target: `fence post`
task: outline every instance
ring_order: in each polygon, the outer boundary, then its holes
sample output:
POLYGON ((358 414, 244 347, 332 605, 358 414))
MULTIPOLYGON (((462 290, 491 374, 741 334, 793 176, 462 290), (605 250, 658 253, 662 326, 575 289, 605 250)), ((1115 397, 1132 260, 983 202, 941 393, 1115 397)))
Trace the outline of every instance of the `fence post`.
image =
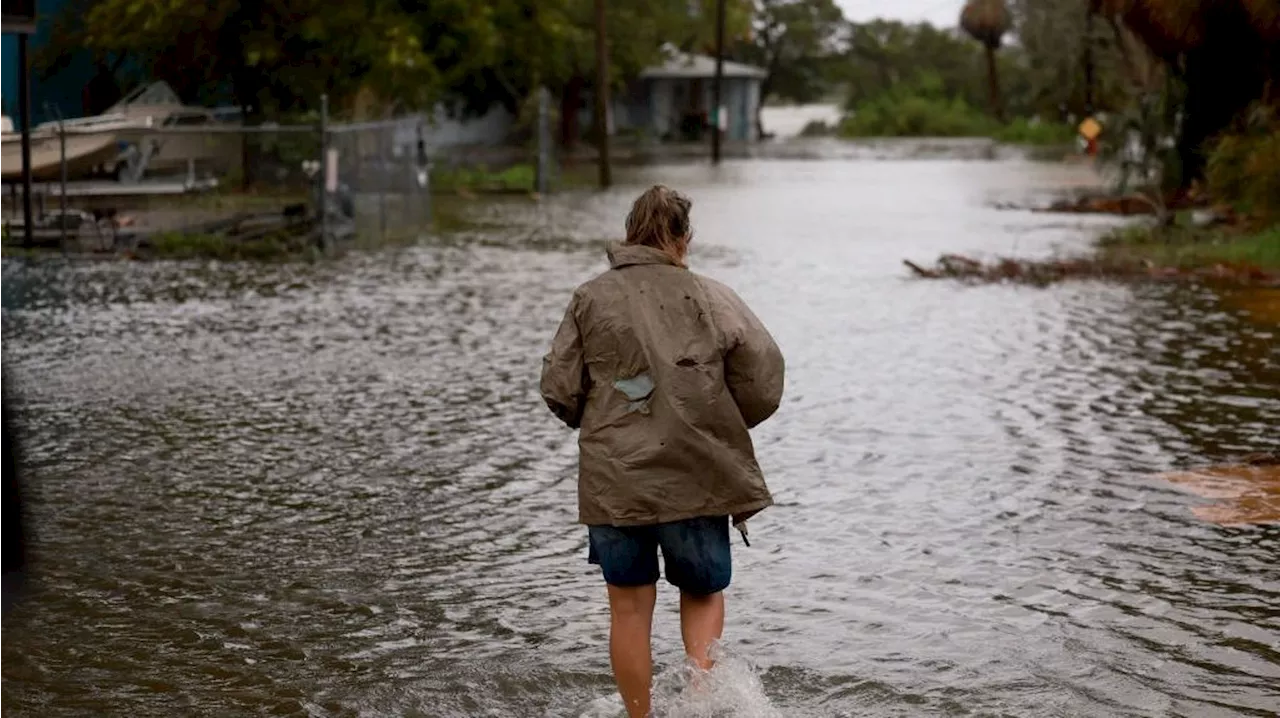
POLYGON ((389 133, 385 126, 380 126, 380 129, 374 130, 378 148, 379 163, 378 174, 379 207, 380 223, 380 240, 386 241, 388 233, 388 220, 387 191, 388 175, 387 168, 391 160, 390 149, 389 133))
POLYGON ((320 141, 320 160, 318 173, 319 187, 318 207, 320 232, 319 243, 321 250, 327 251, 329 246, 328 237, 328 211, 329 189, 328 185, 329 171, 328 98, 327 94, 322 94, 320 100, 320 117, 319 121, 320 141))
POLYGON ((537 127, 537 155, 535 189, 538 194, 542 195, 548 191, 550 166, 549 105, 549 90, 543 86, 538 88, 537 127))
POLYGON ((28 34, 19 32, 17 39, 17 60, 19 76, 18 101, 19 126, 22 132, 21 145, 23 200, 24 225, 22 246, 29 248, 34 246, 34 232, 35 218, 32 207, 32 166, 30 133, 32 128, 31 115, 31 91, 29 55, 28 50, 28 34))
POLYGON ((724 90, 723 66, 724 62, 726 0, 718 0, 716 11, 716 44, 715 71, 713 85, 712 115, 713 119, 712 134, 712 165, 718 165, 721 161, 722 147, 721 124, 728 128, 727 118, 721 116, 723 112, 724 90))
POLYGON ((420 219, 423 224, 429 224, 432 219, 432 207, 430 191, 430 174, 431 168, 430 159, 427 153, 425 137, 425 116, 419 119, 416 130, 415 155, 416 186, 421 194, 422 205, 425 209, 425 218, 420 219))
MULTIPOLYGON (((63 119, 60 110, 50 113, 56 115, 60 148, 60 242, 65 252, 67 236, 67 193, 68 171, 66 152, 66 134, 63 119)), ((47 111, 51 110, 47 107, 47 111)))

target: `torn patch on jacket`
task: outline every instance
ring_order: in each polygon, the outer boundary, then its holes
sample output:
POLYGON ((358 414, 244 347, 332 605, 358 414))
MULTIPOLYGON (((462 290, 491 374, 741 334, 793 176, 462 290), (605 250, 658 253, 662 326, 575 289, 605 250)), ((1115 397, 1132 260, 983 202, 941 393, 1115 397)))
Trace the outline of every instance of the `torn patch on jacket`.
POLYGON ((616 380, 613 385, 627 397, 628 401, 627 410, 631 412, 640 412, 647 413, 649 403, 655 388, 654 382, 651 376, 646 372, 630 378, 616 380))

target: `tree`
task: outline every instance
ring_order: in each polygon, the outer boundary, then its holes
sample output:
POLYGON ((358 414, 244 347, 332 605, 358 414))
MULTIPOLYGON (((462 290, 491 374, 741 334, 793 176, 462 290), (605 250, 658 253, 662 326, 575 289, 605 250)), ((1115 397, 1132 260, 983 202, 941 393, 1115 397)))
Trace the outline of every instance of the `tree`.
MULTIPOLYGON (((840 8, 833 0, 759 0, 752 23, 754 31, 752 40, 739 54, 740 58, 763 67, 767 73, 761 88, 762 99, 772 97, 799 102, 813 102, 831 90, 848 25, 840 8)), ((762 132, 758 107, 756 122, 762 132)))
MULTIPOLYGON (((840 75, 848 86, 848 102, 851 106, 882 95, 896 87, 938 83, 938 94, 948 99, 959 99, 972 106, 980 106, 984 100, 986 89, 981 70, 982 55, 974 46, 949 31, 936 28, 926 23, 904 24, 896 21, 874 20, 851 25, 847 51, 840 66, 840 75)), ((1008 73, 1016 75, 1018 69, 1014 60, 1006 59, 1008 73)))
POLYGON ((423 51, 415 24, 392 0, 375 0, 370 4, 329 3, 318 0, 269 0, 253 3, 230 0, 190 3, 179 0, 100 0, 92 4, 84 18, 83 44, 98 51, 132 54, 148 77, 168 81, 183 98, 211 104, 229 99, 253 114, 314 109, 322 92, 349 99, 365 83, 381 96, 410 107, 422 106, 441 87, 440 76, 423 51))
MULTIPOLYGON (((575 143, 578 134, 577 117, 585 92, 593 87, 595 8, 593 0, 485 0, 473 4, 472 14, 487 18, 489 34, 497 39, 490 52, 473 56, 469 67, 446 78, 447 94, 471 111, 481 112, 497 102, 514 112, 543 85, 561 98, 561 137, 566 146, 575 143)), ((635 77, 643 68, 661 60, 663 45, 672 45, 682 50, 707 50, 714 44, 714 0, 610 0, 605 6, 606 26, 612 29, 608 37, 608 84, 618 86, 635 77)), ((727 27, 731 38, 748 34, 751 7, 748 0, 727 0, 727 27)), ((412 14, 425 29, 447 38, 453 26, 449 17, 430 20, 419 12, 436 4, 423 0, 413 6, 412 14)), ((429 38, 423 45, 429 55, 436 57, 437 42, 429 38)))
POLYGON ((1186 87, 1177 142, 1182 190, 1204 177, 1206 144, 1230 125, 1253 102, 1274 94, 1280 79, 1280 6, 1271 0, 1090 0, 1090 9, 1108 21, 1120 36, 1119 24, 1125 26, 1186 87))
MULTIPOLYGON (((442 99, 466 111, 481 112, 498 103, 515 112, 543 85, 571 100, 592 85, 594 3, 590 0, 367 0, 357 3, 335 3, 322 0, 211 0, 195 3, 178 0, 72 0, 55 41, 67 48, 86 47, 113 59, 128 55, 145 78, 166 80, 184 99, 204 104, 233 103, 248 110, 251 117, 313 111, 321 93, 328 93, 339 112, 358 96, 373 95, 386 111, 419 109, 442 99)), ((714 0, 610 0, 606 5, 607 24, 615 29, 608 41, 609 84, 621 84, 660 58, 664 43, 684 50, 709 48, 714 38, 714 0)), ((746 36, 750 20, 749 0, 728 0, 729 35, 746 36)), ((565 119, 576 117, 576 100, 564 108, 565 119)))
POLYGON ((607 189, 612 183, 609 155, 609 141, 607 127, 608 89, 608 57, 607 48, 605 0, 594 0, 595 8, 595 25, 596 73, 595 118, 597 141, 599 184, 602 189, 607 189))
POLYGON ((1057 0, 1011 0, 1009 4, 1013 20, 1014 50, 1025 60, 1028 97, 1024 98, 1034 112, 1052 114, 1067 110, 1080 116, 1100 110, 1117 110, 1129 104, 1133 94, 1117 39, 1104 22, 1092 20, 1087 5, 1057 0))
POLYGON ((999 84, 995 51, 1000 47, 1003 35, 1008 31, 1011 23, 1011 17, 1003 0, 969 0, 962 10, 960 21, 961 27, 985 47, 991 108, 994 116, 1001 120, 1004 114, 1000 99, 999 84))

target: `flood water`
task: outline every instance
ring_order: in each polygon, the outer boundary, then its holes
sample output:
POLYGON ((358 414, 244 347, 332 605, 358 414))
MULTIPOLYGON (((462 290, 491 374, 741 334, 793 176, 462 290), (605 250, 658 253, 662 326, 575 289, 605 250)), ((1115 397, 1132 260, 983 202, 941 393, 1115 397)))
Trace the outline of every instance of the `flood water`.
MULTIPOLYGON (((614 190, 474 206, 481 228, 314 265, 4 262, 3 363, 23 431, 37 575, 31 594, 4 620, 3 709, 6 716, 581 716, 612 694, 603 583, 586 561, 586 531, 575 523, 575 435, 557 424, 536 394, 540 359, 574 286, 604 268, 604 241, 618 237, 629 202, 647 181, 665 180, 694 198, 695 269, 734 285, 773 331, 788 360, 788 392, 779 414, 754 434, 777 505, 753 520, 751 548, 735 541, 726 648, 760 684, 778 716, 1266 716, 1280 707, 1280 527, 1205 523, 1192 510, 1206 502, 1156 475, 1280 447, 1280 332, 1208 288, 1070 283, 1045 289, 911 281, 900 259, 931 261, 943 252, 1032 255, 1083 248, 1105 220, 992 209, 1097 182, 1088 168, 1031 162, 862 158, 833 161, 758 161, 635 170, 614 190)), ((654 657, 665 672, 681 662, 674 590, 661 585, 654 657)))

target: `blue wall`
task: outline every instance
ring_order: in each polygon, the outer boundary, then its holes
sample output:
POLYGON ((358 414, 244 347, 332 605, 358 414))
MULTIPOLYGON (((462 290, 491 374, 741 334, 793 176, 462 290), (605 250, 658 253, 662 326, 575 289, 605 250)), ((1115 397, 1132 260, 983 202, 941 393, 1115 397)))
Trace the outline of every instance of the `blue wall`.
MULTIPOLYGON (((32 105, 31 110, 33 122, 37 123, 54 118, 46 110, 46 104, 55 107, 66 117, 82 116, 82 87, 93 75, 92 55, 88 50, 83 50, 76 53, 67 67, 49 80, 40 80, 34 71, 31 76, 32 105)), ((0 97, 2 97, 4 114, 12 119, 16 129, 19 125, 17 114, 19 79, 17 35, 5 34, 0 42, 0 97)), ((54 18, 67 0, 37 0, 38 31, 28 39, 29 59, 34 63, 36 51, 48 43, 54 18)))

